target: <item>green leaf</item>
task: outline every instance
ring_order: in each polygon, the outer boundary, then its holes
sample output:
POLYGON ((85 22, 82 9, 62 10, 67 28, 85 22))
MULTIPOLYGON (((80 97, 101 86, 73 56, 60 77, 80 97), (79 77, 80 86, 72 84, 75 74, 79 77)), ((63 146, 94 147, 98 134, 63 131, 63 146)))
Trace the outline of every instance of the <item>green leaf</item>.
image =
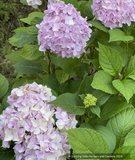
POLYGON ((58 95, 61 94, 60 88, 60 84, 57 79, 56 76, 57 75, 51 74, 47 79, 45 83, 45 84, 55 91, 58 95))
POLYGON ((7 101, 9 95, 11 95, 11 90, 9 90, 4 97, 2 101, 2 106, 3 110, 6 109, 9 105, 9 103, 7 101))
POLYGON ((0 159, 3 160, 12 160, 13 157, 14 159, 14 154, 15 156, 14 151, 15 150, 7 149, 5 150, 0 150, 0 159))
POLYGON ((19 55, 25 59, 30 60, 34 60, 38 58, 43 55, 43 52, 39 51, 39 46, 37 45, 25 45, 22 50, 22 51, 19 55))
MULTIPOLYGON (((92 11, 91 7, 92 3, 92 0, 90 0, 84 4, 80 4, 82 5, 79 7, 83 7, 81 14, 83 18, 84 17, 85 18, 86 16, 88 20, 88 18, 92 19, 94 17, 92 11)), ((78 9, 79 11, 79 8, 78 9)))
POLYGON ((83 75, 89 72, 90 70, 90 65, 85 63, 78 63, 80 64, 75 67, 70 69, 69 74, 70 72, 70 78, 75 77, 73 76, 82 77, 85 76, 83 75))
POLYGON ((24 18, 20 19, 21 21, 30 25, 33 18, 37 17, 42 18, 46 15, 45 14, 41 12, 33 12, 29 14, 27 18, 24 18))
POLYGON ((101 106, 102 105, 109 99, 110 95, 103 92, 99 90, 95 90, 92 94, 93 96, 97 98, 97 102, 96 105, 101 106))
POLYGON ((126 109, 127 108, 133 108, 133 107, 132 105, 127 103, 128 102, 124 102, 124 101, 119 99, 119 97, 110 97, 108 101, 103 105, 101 109, 100 118, 96 117, 97 118, 91 119, 92 124, 93 123, 98 123, 106 120, 114 116, 120 112, 126 109))
POLYGON ((116 41, 131 41, 135 38, 131 36, 127 36, 122 30, 115 28, 116 29, 109 30, 110 38, 109 42, 116 41))
POLYGON ((119 159, 126 160, 130 160, 128 159, 133 160, 135 159, 135 147, 133 146, 125 146, 118 148, 114 153, 114 155, 117 155, 114 157, 118 157, 114 159, 116 160, 121 160, 119 159))
POLYGON ((104 71, 105 71, 111 75, 115 76, 119 75, 117 74, 120 73, 122 69, 122 63, 120 55, 113 49, 107 46, 100 44, 99 45, 99 60, 100 64, 104 71))
POLYGON ((85 76, 80 85, 79 92, 80 96, 82 94, 92 93, 94 90, 91 86, 91 82, 92 82, 91 78, 89 76, 85 76))
POLYGON ((52 55, 51 58, 52 62, 57 66, 59 66, 66 72, 67 72, 72 68, 76 67, 80 62, 80 59, 76 58, 72 59, 74 58, 70 58, 64 57, 64 58, 60 56, 58 57, 57 57, 54 55, 52 55))
POLYGON ((42 67, 43 66, 39 63, 35 63, 31 61, 27 60, 22 60, 24 61, 21 61, 17 63, 14 65, 13 65, 15 69, 18 73, 27 74, 32 74, 37 73, 43 70, 42 67))
MULTIPOLYGON (((108 44, 109 38, 109 33, 105 32, 101 30, 98 30, 98 33, 96 41, 97 41, 97 44, 100 43, 105 45, 108 44), (104 36, 103 37, 103 35, 104 35, 104 36)), ((94 41, 94 43, 95 43, 95 42, 94 41)), ((95 44, 95 46, 96 46, 96 45, 95 44)))
POLYGON ((135 127, 135 109, 131 108, 129 108, 119 113, 113 117, 108 121, 107 126, 112 130, 116 137, 116 148, 122 147, 122 146, 124 142, 125 138, 130 131, 135 127))
POLYGON ((132 59, 130 61, 126 70, 125 74, 125 78, 133 78, 131 79, 135 80, 135 54, 132 59))
POLYGON ((90 59, 89 61, 93 64, 97 71, 101 69, 100 68, 99 59, 90 59))
POLYGON ((122 29, 127 35, 130 35, 131 33, 135 28, 135 22, 131 22, 130 26, 126 25, 128 24, 123 24, 122 29))
POLYGON ((62 70, 56 70, 55 73, 57 78, 60 83, 60 84, 66 81, 67 79, 68 81, 69 75, 70 74, 62 70))
POLYGON ((18 88, 27 84, 28 84, 32 83, 36 80, 31 78, 25 77, 22 78, 17 80, 14 84, 12 88, 18 88))
POLYGON ((66 3, 64 4, 70 4, 68 3, 72 4, 75 8, 78 8, 78 1, 76 0, 62 0, 66 3))
POLYGON ((105 32, 108 32, 110 30, 104 26, 100 21, 96 20, 90 20, 92 21, 88 21, 88 23, 93 24, 91 25, 105 32))
POLYGON ((16 46, 19 48, 23 47, 24 45, 29 44, 33 42, 33 39, 26 33, 28 32, 18 32, 20 33, 16 33, 13 37, 9 38, 9 40, 8 40, 11 45, 16 46))
POLYGON ((28 5, 27 0, 20 0, 20 2, 26 5, 28 5))
POLYGON ((38 28, 34 26, 31 26, 27 28, 27 33, 34 41, 38 41, 37 38, 39 28, 38 30, 38 28))
MULTIPOLYGON (((66 130, 64 131, 68 133, 68 139, 69 143, 71 146, 73 150, 74 155, 75 154, 92 154, 94 156, 96 154, 103 154, 107 153, 106 154, 110 152, 107 143, 103 137, 97 132, 91 129, 85 128, 74 128, 76 129, 72 129, 66 130)), ((95 160, 97 160, 96 158, 95 160)))
POLYGON ((115 50, 116 50, 116 51, 120 56, 122 61, 122 65, 124 68, 127 63, 128 61, 128 53, 126 51, 126 47, 127 47, 124 42, 122 42, 119 44, 116 42, 109 42, 111 43, 107 44, 107 46, 115 50))
POLYGON ((85 109, 82 101, 79 96, 76 95, 71 93, 65 93, 63 94, 62 94, 53 101, 48 103, 48 104, 52 104, 62 108, 68 112, 72 114, 81 115, 83 115, 85 113, 85 109))
POLYGON ((95 114, 100 118, 100 108, 97 104, 96 106, 90 106, 90 108, 89 108, 92 113, 95 114))
POLYGON ((80 128, 87 128, 94 129, 89 123, 81 123, 80 128))
POLYGON ((8 90, 9 84, 7 79, 1 74, 0 75, 0 98, 5 95, 8 90))
POLYGON ((21 61, 25 59, 18 55, 22 52, 20 51, 14 51, 12 52, 4 57, 6 57, 6 58, 16 63, 21 61))
POLYGON ((16 33, 23 32, 27 32, 27 27, 20 27, 14 30, 12 31, 16 33))
POLYGON ((114 134, 109 128, 102 126, 94 126, 94 127, 98 133, 100 133, 107 143, 109 147, 110 151, 110 153, 113 153, 114 147, 115 149, 116 142, 116 138, 114 134))
POLYGON ((60 85, 60 90, 61 88, 62 93, 76 93, 80 85, 81 81, 82 80, 69 80, 64 83, 60 85))
POLYGON ((98 33, 97 31, 93 31, 91 34, 91 36, 89 40, 87 42, 87 46, 90 46, 94 44, 92 44, 97 37, 98 33))
POLYGON ((135 126, 127 135, 125 138, 125 140, 123 146, 135 146, 135 126))
POLYGON ((113 77, 109 74, 106 72, 102 70, 98 71, 94 76, 93 81, 91 85, 94 89, 98 89, 110 94, 117 94, 118 93, 116 89, 113 87, 112 83, 113 77))
MULTIPOLYGON (((4 109, 4 108, 0 102, 0 114, 2 114, 2 113, 4 109)), ((1 150, 1 146, 0 148, 1 150)))
POLYGON ((119 79, 117 80, 115 80, 112 82, 114 87, 124 96, 127 101, 128 103, 131 97, 132 97, 135 92, 135 82, 132 80, 128 79, 120 81, 119 79))
POLYGON ((30 23, 32 26, 36 26, 36 25, 41 23, 43 20, 43 18, 37 17, 36 17, 32 19, 30 23))

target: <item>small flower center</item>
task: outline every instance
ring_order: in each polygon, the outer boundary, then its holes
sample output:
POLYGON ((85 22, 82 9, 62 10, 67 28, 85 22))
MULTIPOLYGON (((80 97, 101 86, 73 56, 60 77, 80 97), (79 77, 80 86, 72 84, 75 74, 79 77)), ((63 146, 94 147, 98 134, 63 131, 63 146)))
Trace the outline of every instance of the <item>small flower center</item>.
POLYGON ((83 102, 85 106, 85 108, 87 108, 91 106, 95 106, 97 101, 97 98, 93 96, 90 94, 86 94, 86 97, 84 98, 84 102, 83 102))

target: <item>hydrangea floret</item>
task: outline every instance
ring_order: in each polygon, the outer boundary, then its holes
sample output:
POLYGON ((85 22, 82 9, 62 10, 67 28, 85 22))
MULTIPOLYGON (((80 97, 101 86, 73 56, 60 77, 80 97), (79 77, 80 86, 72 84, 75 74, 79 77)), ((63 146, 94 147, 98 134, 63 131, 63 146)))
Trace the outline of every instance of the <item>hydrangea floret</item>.
POLYGON ((93 96, 90 94, 86 94, 86 98, 85 96, 84 101, 85 108, 87 108, 91 106, 96 106, 97 98, 93 96))
POLYGON ((32 8, 36 8, 37 9, 39 4, 40 6, 42 4, 42 0, 27 0, 28 5, 34 7, 32 8))
POLYGON ((57 97, 52 96, 51 89, 46 86, 39 85, 35 82, 31 84, 27 84, 19 88, 15 88, 11 91, 11 95, 8 98, 8 102, 10 106, 6 108, 0 116, 0 139, 3 141, 2 146, 4 148, 9 148, 12 140, 14 144, 14 151, 16 156, 16 160, 58 160, 63 159, 61 160, 66 160, 66 155, 70 153, 71 148, 68 142, 67 133, 61 132, 60 129, 68 129, 75 128, 77 123, 76 119, 74 114, 71 114, 56 106, 48 104, 47 103, 55 99, 57 97))
POLYGON ((118 27, 122 27, 122 24, 128 24, 129 27, 131 25, 131 21, 135 21, 135 1, 129 0, 94 0, 92 6, 91 6, 96 19, 100 20, 105 26, 110 28, 112 29, 118 27))
POLYGON ((80 11, 78 13, 72 4, 67 4, 67 5, 62 1, 58 3, 54 3, 53 5, 49 5, 47 10, 44 11, 45 15, 42 22, 38 25, 36 25, 38 29, 39 27, 38 36, 38 40, 39 46, 40 44, 39 50, 45 52, 47 48, 48 49, 52 52, 57 54, 59 56, 66 57, 70 57, 74 58, 75 57, 79 58, 82 53, 85 52, 84 48, 86 45, 86 41, 88 41, 91 35, 92 30, 90 28, 91 24, 86 23, 86 18, 84 18, 80 15, 80 11))

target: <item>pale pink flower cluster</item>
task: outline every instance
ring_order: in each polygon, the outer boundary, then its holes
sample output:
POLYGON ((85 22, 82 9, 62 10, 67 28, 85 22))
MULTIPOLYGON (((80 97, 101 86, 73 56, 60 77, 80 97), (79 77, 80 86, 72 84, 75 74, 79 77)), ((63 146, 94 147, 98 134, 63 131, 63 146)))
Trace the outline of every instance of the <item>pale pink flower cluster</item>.
POLYGON ((110 28, 112 29, 118 27, 122 27, 122 24, 128 24, 129 27, 131 23, 131 21, 135 21, 135 0, 93 0, 92 9, 96 19, 100 20, 105 26, 110 28))
POLYGON ((48 0, 48 6, 54 4, 52 3, 56 3, 60 1, 61 0, 48 0))
POLYGON ((40 45, 39 50, 44 51, 45 53, 46 49, 50 49, 51 52, 55 53, 59 56, 66 57, 70 57, 74 58, 75 57, 79 58, 81 53, 85 52, 84 48, 86 45, 86 41, 88 41, 91 35, 89 34, 93 31, 88 26, 92 26, 86 22, 86 18, 81 17, 80 12, 77 12, 73 5, 69 4, 66 5, 65 3, 61 1, 61 2, 52 4, 54 5, 48 5, 48 10, 44 11, 45 15, 41 24, 37 25, 37 28, 39 28, 38 37, 38 42, 40 45))
POLYGON ((32 8, 37 8, 39 7, 37 6, 42 4, 42 0, 27 0, 28 5, 34 7, 32 8))
POLYGON ((51 90, 46 86, 39 85, 34 82, 34 83, 23 86, 19 88, 16 88, 11 91, 11 95, 8 98, 8 103, 11 105, 5 109, 0 117, 0 137, 3 141, 2 147, 7 148, 11 147, 9 142, 14 141, 15 146, 14 147, 14 151, 16 156, 16 160, 66 160, 66 154, 69 154, 71 148, 68 142, 67 133, 61 132, 60 129, 66 129, 75 128, 77 123, 76 119, 74 114, 71 114, 58 107, 48 104, 47 103, 55 99, 57 97, 52 96, 51 90))

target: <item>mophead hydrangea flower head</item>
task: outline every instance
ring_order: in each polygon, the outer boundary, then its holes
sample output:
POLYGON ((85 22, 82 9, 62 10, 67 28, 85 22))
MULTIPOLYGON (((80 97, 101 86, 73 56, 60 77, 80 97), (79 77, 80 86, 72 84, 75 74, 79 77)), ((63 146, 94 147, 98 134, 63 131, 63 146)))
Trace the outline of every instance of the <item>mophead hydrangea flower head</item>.
POLYGON ((96 19, 101 21, 105 26, 110 28, 112 29, 118 27, 122 27, 123 24, 127 24, 129 27, 131 23, 131 21, 135 21, 135 1, 133 0, 93 0, 92 9, 96 19))
POLYGON ((36 8, 37 9, 39 4, 40 6, 42 4, 42 0, 27 0, 28 5, 34 7, 32 8, 36 8))
POLYGON ((52 4, 53 5, 49 5, 47 10, 44 11, 45 15, 42 22, 38 25, 37 24, 37 28, 39 28, 38 37, 38 42, 40 46, 38 50, 46 52, 47 48, 51 52, 55 53, 59 56, 65 57, 69 58, 70 57, 74 58, 75 57, 79 58, 82 53, 85 52, 84 48, 86 45, 86 41, 88 41, 91 35, 92 30, 90 28, 91 24, 86 23, 86 18, 84 18, 80 15, 80 11, 78 13, 72 4, 68 4, 66 5, 62 0, 61 2, 52 4))
POLYGON ((46 86, 40 85, 34 82, 35 83, 25 85, 19 88, 15 88, 11 91, 11 95, 8 98, 9 107, 6 108, 0 116, 0 138, 3 142, 1 147, 9 148, 12 140, 14 144, 14 151, 16 156, 16 160, 50 160, 48 159, 56 160, 61 159, 66 160, 66 155, 70 153, 71 148, 68 142, 67 133, 61 132, 60 129, 68 129, 75 128, 77 123, 76 119, 74 114, 70 114, 59 107, 48 104, 47 103, 57 98, 51 94, 51 89, 46 86))

